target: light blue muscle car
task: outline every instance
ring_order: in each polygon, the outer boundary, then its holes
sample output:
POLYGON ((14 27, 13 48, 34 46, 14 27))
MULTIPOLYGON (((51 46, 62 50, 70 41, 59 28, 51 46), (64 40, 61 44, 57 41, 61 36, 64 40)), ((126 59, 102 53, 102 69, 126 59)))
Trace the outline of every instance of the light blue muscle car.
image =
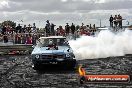
POLYGON ((32 61, 34 66, 35 71, 36 70, 40 67, 44 66, 45 65, 56 65, 60 66, 60 65, 67 68, 74 68, 76 64, 76 59, 73 58, 75 58, 75 54, 74 56, 73 51, 68 43, 67 39, 65 38, 67 37, 59 36, 51 36, 49 37, 40 37, 38 41, 36 46, 34 46, 34 48, 31 54, 32 61))

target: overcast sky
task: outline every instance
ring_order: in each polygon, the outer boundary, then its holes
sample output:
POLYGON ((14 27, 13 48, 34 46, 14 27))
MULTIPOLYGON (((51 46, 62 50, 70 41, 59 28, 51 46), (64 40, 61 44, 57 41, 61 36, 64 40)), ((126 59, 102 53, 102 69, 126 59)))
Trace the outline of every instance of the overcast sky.
POLYGON ((50 22, 55 24, 58 25, 65 25, 67 22, 71 24, 73 21, 73 23, 81 25, 82 21, 85 24, 96 24, 98 27, 99 25, 100 18, 102 21, 102 26, 107 26, 109 25, 109 21, 108 20, 110 15, 113 14, 111 15, 121 14, 124 19, 126 19, 123 24, 126 25, 129 20, 131 24, 132 22, 132 0, 0 0, 0 22, 6 20, 12 20, 18 23, 25 24, 36 22, 36 25, 40 27, 41 27, 45 26, 46 20, 50 20, 50 22), (20 21, 23 20, 23 22, 20 21))

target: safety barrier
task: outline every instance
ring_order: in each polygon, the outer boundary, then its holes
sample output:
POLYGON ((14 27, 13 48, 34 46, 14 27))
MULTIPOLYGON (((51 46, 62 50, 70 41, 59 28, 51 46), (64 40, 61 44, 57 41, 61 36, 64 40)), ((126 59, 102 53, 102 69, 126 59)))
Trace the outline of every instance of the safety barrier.
POLYGON ((32 44, 12 44, 10 45, 0 45, 0 55, 13 54, 26 54, 26 55, 31 53, 33 49, 32 45, 33 46, 32 44))

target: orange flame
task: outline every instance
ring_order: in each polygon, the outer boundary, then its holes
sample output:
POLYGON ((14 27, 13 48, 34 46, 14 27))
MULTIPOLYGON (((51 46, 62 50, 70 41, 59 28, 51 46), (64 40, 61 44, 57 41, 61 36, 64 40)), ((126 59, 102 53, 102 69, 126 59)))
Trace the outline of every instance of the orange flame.
POLYGON ((85 76, 85 73, 86 75, 84 68, 83 70, 82 66, 79 66, 79 70, 78 68, 79 74, 81 76, 85 76))

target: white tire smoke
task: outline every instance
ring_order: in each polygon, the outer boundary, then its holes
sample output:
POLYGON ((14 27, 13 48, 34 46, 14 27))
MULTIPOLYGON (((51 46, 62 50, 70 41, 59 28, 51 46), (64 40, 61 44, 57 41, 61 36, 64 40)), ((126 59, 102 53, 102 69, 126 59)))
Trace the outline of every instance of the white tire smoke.
POLYGON ((128 30, 116 34, 111 32, 107 30, 103 31, 101 31, 96 37, 86 36, 81 36, 83 37, 76 39, 78 40, 73 40, 69 41, 69 43, 73 50, 75 54, 77 60, 78 59, 87 59, 100 58, 104 58, 112 56, 122 56, 126 54, 132 54, 132 31, 128 30))

